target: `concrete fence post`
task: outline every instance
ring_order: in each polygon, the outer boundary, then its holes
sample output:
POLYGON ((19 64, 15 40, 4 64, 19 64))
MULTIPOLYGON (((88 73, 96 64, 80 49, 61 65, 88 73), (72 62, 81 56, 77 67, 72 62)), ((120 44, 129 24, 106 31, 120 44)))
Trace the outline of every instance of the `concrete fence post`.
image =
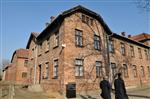
POLYGON ((13 99, 13 94, 12 85, 9 85, 9 99, 13 99))
POLYGON ((0 88, 0 99, 2 99, 2 88, 0 88))

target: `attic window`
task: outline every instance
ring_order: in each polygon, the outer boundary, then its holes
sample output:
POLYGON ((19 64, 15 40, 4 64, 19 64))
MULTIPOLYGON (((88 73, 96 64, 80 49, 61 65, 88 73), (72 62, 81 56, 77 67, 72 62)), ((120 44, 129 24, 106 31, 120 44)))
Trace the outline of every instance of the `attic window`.
POLYGON ((87 23, 85 24, 89 25, 93 26, 93 21, 94 19, 86 15, 84 15, 83 13, 81 18, 83 23, 87 23))
POLYGON ((82 22, 86 22, 86 20, 84 19, 86 19, 85 15, 82 14, 82 22))

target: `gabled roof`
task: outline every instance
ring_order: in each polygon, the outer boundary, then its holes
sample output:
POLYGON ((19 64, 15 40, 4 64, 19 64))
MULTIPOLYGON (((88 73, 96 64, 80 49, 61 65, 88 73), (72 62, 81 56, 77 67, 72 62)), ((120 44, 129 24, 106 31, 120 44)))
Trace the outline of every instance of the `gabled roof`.
POLYGON ((104 21, 100 15, 84 7, 80 5, 78 6, 77 6, 68 10, 65 11, 59 15, 54 19, 55 20, 51 22, 41 33, 37 38, 37 40, 39 40, 45 36, 47 32, 46 32, 50 27, 50 29, 55 28, 54 25, 57 25, 61 23, 65 17, 66 17, 76 12, 82 12, 93 17, 99 21, 101 23, 105 30, 107 34, 112 34, 112 32, 104 21))
POLYGON ((32 32, 29 38, 26 48, 29 49, 29 45, 30 45, 32 39, 37 38, 37 36, 40 34, 36 32, 32 32))
POLYGON ((131 39, 136 41, 140 41, 138 42, 143 41, 144 41, 149 39, 150 41, 150 34, 145 33, 141 33, 141 34, 133 36, 128 39, 131 39))
POLYGON ((14 54, 15 56, 16 54, 17 58, 28 58, 29 53, 28 49, 23 49, 22 48, 15 50, 15 51, 12 56, 11 62, 11 64, 14 58, 14 54))
POLYGON ((133 44, 135 44, 139 46, 141 46, 145 48, 149 48, 150 50, 150 47, 142 43, 128 38, 124 36, 122 36, 116 33, 113 33, 112 37, 114 37, 121 40, 129 42, 133 44))

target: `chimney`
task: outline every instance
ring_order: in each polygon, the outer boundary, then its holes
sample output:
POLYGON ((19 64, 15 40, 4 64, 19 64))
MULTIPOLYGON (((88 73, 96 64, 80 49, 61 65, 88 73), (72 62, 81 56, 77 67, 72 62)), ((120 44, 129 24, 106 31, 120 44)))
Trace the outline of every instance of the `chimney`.
POLYGON ((128 38, 132 37, 130 36, 132 35, 128 35, 128 38))
POLYGON ((55 17, 53 16, 50 17, 51 21, 50 19, 51 22, 54 21, 55 17))
POLYGON ((47 21, 45 24, 46 28, 49 24, 47 21))
POLYGON ((126 33, 125 32, 121 32, 121 35, 124 36, 125 36, 126 33))

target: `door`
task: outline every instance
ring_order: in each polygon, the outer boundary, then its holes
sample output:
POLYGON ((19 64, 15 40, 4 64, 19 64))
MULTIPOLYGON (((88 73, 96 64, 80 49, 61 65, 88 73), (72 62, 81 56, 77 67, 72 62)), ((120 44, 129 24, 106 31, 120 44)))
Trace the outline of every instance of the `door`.
POLYGON ((39 65, 39 85, 41 82, 41 65, 39 65))

